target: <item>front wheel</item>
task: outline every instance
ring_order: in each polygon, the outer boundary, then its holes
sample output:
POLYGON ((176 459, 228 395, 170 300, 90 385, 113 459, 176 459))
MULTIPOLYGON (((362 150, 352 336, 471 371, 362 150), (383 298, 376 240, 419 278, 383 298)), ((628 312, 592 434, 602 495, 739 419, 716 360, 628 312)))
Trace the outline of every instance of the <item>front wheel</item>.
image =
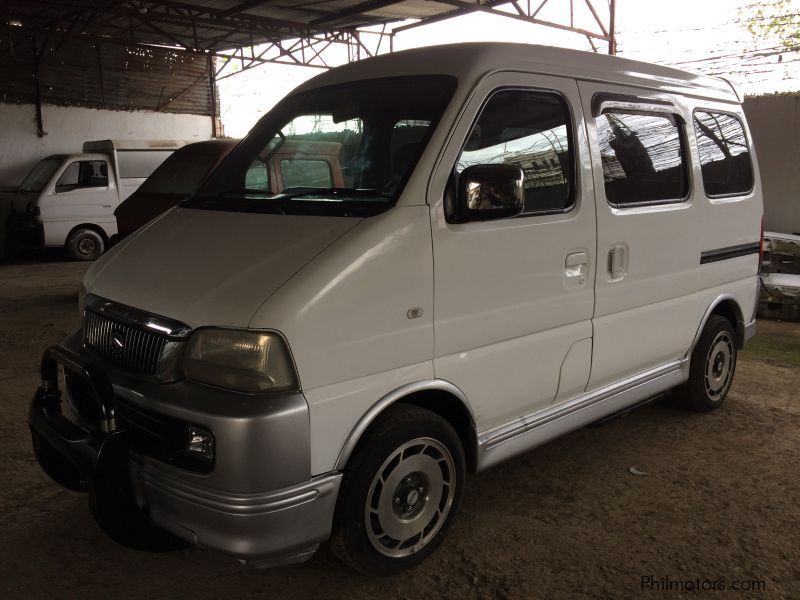
POLYGON ((345 470, 334 519, 331 549, 344 563, 367 575, 387 575, 403 571, 420 563, 436 549, 457 510, 462 496, 465 474, 464 452, 459 437, 447 421, 431 411, 415 406, 395 405, 381 415, 365 435, 345 470))
POLYGON ((97 231, 87 228, 80 228, 71 233, 66 243, 66 250, 70 257, 76 260, 82 260, 86 261, 98 259, 105 252, 105 243, 103 238, 97 231))
POLYGON ((713 410, 722 405, 732 384, 737 360, 737 351, 735 333, 732 325, 729 320, 719 315, 711 315, 708 320, 698 342, 691 355, 689 381, 677 392, 683 406, 697 411, 706 412, 713 410))

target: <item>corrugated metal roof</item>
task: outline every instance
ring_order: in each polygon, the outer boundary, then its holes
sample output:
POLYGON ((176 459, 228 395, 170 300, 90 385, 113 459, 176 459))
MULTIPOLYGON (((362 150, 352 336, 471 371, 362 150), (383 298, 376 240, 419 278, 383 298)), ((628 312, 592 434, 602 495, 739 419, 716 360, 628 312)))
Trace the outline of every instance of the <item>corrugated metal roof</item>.
POLYGON ((164 110, 211 113, 211 96, 206 85, 200 84, 208 57, 240 51, 241 68, 264 61, 327 66, 319 54, 331 44, 347 44, 351 60, 370 54, 360 34, 365 27, 412 19, 437 19, 512 3, 517 14, 495 12, 504 16, 570 29, 594 39, 605 40, 613 47, 613 37, 605 30, 592 3, 602 0, 585 0, 577 5, 593 14, 603 32, 598 33, 535 19, 548 0, 523 3, 512 0, 3 0, 4 26, 0 35, 0 64, 5 53, 13 59, 0 67, 0 92, 11 98, 30 98, 34 58, 31 41, 56 48, 50 52, 61 62, 57 69, 46 57, 41 74, 43 100, 57 103, 138 108, 163 107, 164 99, 175 98, 164 110), (261 57, 244 51, 264 43, 268 48, 261 57))
MULTIPOLYGON (((165 49, 93 44, 74 40, 65 42, 59 47, 45 44, 39 68, 41 102, 50 104, 99 108, 161 110, 169 112, 210 115, 211 98, 207 72, 208 62, 205 57, 165 49)), ((0 33, 0 47, 6 48, 6 55, 0 59, 0 101, 34 103, 35 97, 34 45, 30 40, 13 46, 13 51, 9 50, 8 37, 0 33)))
MULTIPOLYGON (((371 25, 410 18, 420 18, 454 12, 470 4, 456 0, 142 0, 100 2, 95 0, 4 0, 10 25, 27 31, 120 41, 190 47, 196 50, 226 50, 306 35, 354 29, 371 25)), ((486 6, 497 4, 492 0, 484 0, 486 6)))
MULTIPOLYGON (((0 28, 0 100, 8 102, 32 102, 35 95, 36 45, 43 57, 40 66, 41 100, 46 103, 114 108, 149 109, 206 114, 213 110, 207 77, 208 56, 237 49, 319 35, 333 35, 359 27, 414 16, 424 16, 455 10, 451 4, 414 0, 394 3, 388 0, 16 0, 4 0, 4 27, 0 28)), ((314 49, 309 49, 308 56, 314 56, 314 49)))

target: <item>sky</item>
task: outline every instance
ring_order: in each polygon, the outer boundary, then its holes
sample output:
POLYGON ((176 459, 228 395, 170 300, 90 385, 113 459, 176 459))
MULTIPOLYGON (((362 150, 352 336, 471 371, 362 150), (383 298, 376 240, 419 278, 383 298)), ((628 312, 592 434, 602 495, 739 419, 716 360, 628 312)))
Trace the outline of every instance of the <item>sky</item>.
MULTIPOLYGON (((758 0, 617 0, 617 20, 618 54, 624 57, 670 65, 694 71, 722 75, 734 81, 746 94, 755 95, 775 92, 798 91, 800 87, 800 61, 794 52, 775 52, 780 43, 778 39, 755 40, 747 30, 745 22, 758 0)), ((395 35, 394 50, 468 41, 505 41, 534 43, 592 51, 588 41, 581 35, 486 14, 477 13, 405 31, 395 35)), ((221 117, 225 134, 231 137, 242 137, 261 116, 298 85, 323 71, 316 68, 267 64, 219 81, 221 117)), ((541 13, 540 18, 564 22, 568 14, 569 0, 550 0, 541 13)), ((576 9, 576 25, 596 30, 589 12, 576 9)), ((800 0, 790 0, 790 7, 800 13, 800 0)), ((598 9, 607 0, 593 0, 598 9)), ((575 2, 575 7, 583 7, 582 2, 575 2)), ((344 53, 338 62, 347 61, 344 53)))

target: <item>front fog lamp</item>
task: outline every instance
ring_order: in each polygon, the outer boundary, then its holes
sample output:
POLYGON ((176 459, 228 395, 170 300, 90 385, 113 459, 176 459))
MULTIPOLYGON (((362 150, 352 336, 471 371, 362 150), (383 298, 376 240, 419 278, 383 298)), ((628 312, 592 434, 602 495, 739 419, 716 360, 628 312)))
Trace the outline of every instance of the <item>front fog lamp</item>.
POLYGON ((280 336, 274 333, 242 330, 205 328, 196 330, 189 341, 183 361, 183 373, 187 378, 224 388, 247 393, 275 392, 297 389, 297 381, 288 349, 280 336))
POLYGON ((189 455, 194 456, 208 460, 213 460, 214 456, 214 438, 211 432, 203 428, 188 424, 185 428, 185 450, 189 455))

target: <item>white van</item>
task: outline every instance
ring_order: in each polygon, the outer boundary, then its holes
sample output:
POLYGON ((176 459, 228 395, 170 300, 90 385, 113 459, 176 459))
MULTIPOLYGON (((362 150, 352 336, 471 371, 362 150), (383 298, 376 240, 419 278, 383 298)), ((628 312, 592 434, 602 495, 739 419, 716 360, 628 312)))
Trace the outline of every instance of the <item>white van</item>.
POLYGON ((125 239, 85 274, 80 302, 83 328, 43 356, 43 381, 31 406, 30 423, 40 464, 54 479, 74 489, 87 489, 99 524, 118 539, 143 546, 167 535, 263 566, 306 560, 325 539, 345 562, 368 574, 395 573, 420 562, 438 546, 462 499, 466 472, 480 471, 579 427, 614 416, 670 390, 693 410, 718 409, 731 386, 738 350, 754 332, 762 210, 758 172, 738 94, 726 81, 602 55, 528 45, 462 44, 401 52, 334 69, 302 85, 263 118, 189 199, 125 239), (277 193, 248 185, 248 173, 297 139, 339 142, 343 186, 331 186, 329 167, 319 161, 294 162, 290 186, 277 193), (63 413, 58 400, 58 364, 67 372, 63 413))
POLYGON ((83 143, 83 153, 51 155, 45 158, 35 165, 17 189, 8 226, 12 245, 23 248, 64 247, 72 258, 80 260, 94 260, 104 253, 112 236, 118 232, 114 211, 119 204, 135 191, 154 170, 173 152, 188 142, 179 141, 101 140, 83 143))

